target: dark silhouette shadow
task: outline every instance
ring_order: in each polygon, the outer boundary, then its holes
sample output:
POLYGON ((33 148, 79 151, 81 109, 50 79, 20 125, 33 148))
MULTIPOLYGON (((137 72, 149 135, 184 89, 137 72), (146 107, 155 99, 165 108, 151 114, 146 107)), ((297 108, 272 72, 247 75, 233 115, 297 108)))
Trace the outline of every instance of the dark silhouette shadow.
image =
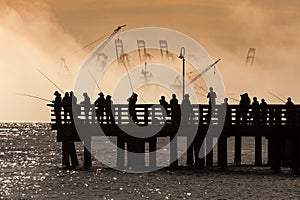
POLYGON ((191 110, 192 112, 191 103, 189 97, 190 97, 189 94, 185 94, 184 97, 183 102, 182 100, 181 111, 182 121, 184 124, 188 124, 189 120, 191 120, 191 110))
POLYGON ((162 112, 163 121, 166 121, 166 116, 169 116, 170 115, 168 109, 169 105, 167 101, 165 100, 165 96, 161 96, 161 99, 159 101, 160 105, 162 106, 165 111, 162 111, 162 112))
POLYGON ((241 95, 240 94, 241 98, 239 106, 240 115, 242 120, 242 125, 247 125, 248 123, 248 113, 250 106, 251 101, 248 95, 248 93, 245 93, 241 95))
POLYGON ((287 125, 289 126, 293 126, 295 123, 295 119, 296 115, 295 111, 296 111, 294 103, 292 102, 290 96, 287 100, 286 105, 285 103, 286 109, 286 113, 285 117, 286 115, 287 125))
POLYGON ((253 121, 253 125, 259 125, 260 113, 260 108, 259 103, 257 99, 257 97, 253 97, 253 101, 251 105, 252 110, 251 114, 253 121))
POLYGON ((104 94, 101 92, 98 94, 99 96, 95 102, 94 105, 95 105, 96 115, 98 122, 100 122, 100 124, 103 124, 104 120, 104 112, 106 100, 105 101, 104 94))
POLYGON ((180 105, 178 103, 178 99, 176 98, 176 94, 172 94, 172 99, 170 100, 171 116, 171 121, 172 125, 174 125, 178 126, 180 124, 181 116, 181 112, 180 105))
POLYGON ((62 124, 61 123, 61 115, 62 105, 62 101, 61 94, 57 91, 56 90, 54 94, 55 96, 55 100, 51 102, 54 103, 54 112, 57 126, 58 125, 62 124))
POLYGON ((226 111, 225 121, 224 125, 230 125, 231 123, 231 112, 228 108, 228 104, 229 106, 228 102, 228 98, 224 98, 224 101, 221 105, 225 107, 226 111))
POLYGON ((208 123, 209 123, 211 119, 215 109, 217 95, 216 94, 213 90, 213 87, 211 87, 210 86, 209 91, 207 95, 208 100, 209 98, 209 105, 207 119, 208 123))
POLYGON ((109 95, 106 96, 105 105, 106 119, 106 123, 109 124, 115 124, 115 122, 113 114, 112 107, 113 101, 111 100, 111 96, 109 95))
POLYGON ((138 120, 136 112, 136 104, 138 99, 136 98, 139 96, 135 93, 133 93, 131 97, 128 99, 129 105, 129 113, 130 117, 134 123, 138 124, 139 123, 138 120))
POLYGON ((266 99, 261 99, 261 102, 259 106, 260 106, 260 112, 261 110, 260 115, 260 119, 261 125, 267 125, 268 105, 265 100, 266 99))
POLYGON ((77 157, 74 141, 73 142, 72 138, 70 138, 62 141, 62 157, 63 169, 74 169, 78 168, 79 164, 77 157), (71 159, 71 164, 73 165, 70 165, 70 157, 71 159))
POLYGON ((74 117, 77 118, 78 118, 78 117, 80 114, 80 108, 77 103, 77 97, 75 96, 73 91, 70 91, 71 105, 72 103, 71 107, 72 105, 71 112, 71 123, 75 124, 74 123, 74 117))
POLYGON ((85 91, 83 94, 84 99, 81 103, 82 107, 83 105, 85 116, 85 123, 89 123, 90 118, 89 120, 89 118, 91 109, 91 102, 89 97, 87 93, 85 91))
POLYGON ((70 123, 72 118, 71 115, 72 117, 72 100, 68 92, 65 92, 65 95, 62 100, 62 106, 64 110, 64 123, 70 123), (69 115, 69 119, 68 117, 69 115))

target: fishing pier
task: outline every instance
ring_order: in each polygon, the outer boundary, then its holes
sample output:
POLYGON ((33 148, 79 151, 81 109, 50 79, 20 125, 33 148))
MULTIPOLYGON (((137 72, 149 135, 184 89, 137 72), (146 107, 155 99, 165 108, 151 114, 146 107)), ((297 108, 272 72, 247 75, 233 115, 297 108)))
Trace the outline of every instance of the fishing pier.
MULTIPOLYGON (((76 118, 75 123, 69 116, 64 120, 64 110, 61 111, 61 122, 57 122, 53 109, 51 122, 52 130, 56 131, 58 143, 66 140, 75 141, 84 141, 86 150, 91 150, 91 139, 93 136, 116 137, 117 153, 117 164, 118 168, 135 168, 137 161, 141 166, 145 166, 145 156, 149 155, 149 166, 155 167, 157 163, 156 151, 157 149, 157 139, 162 137, 171 139, 169 160, 174 161, 169 163, 171 168, 176 169, 178 166, 178 143, 176 142, 178 137, 185 137, 188 144, 187 155, 187 164, 197 169, 213 166, 214 160, 214 154, 218 155, 216 163, 219 167, 226 168, 228 164, 227 154, 228 138, 234 137, 234 163, 239 166, 242 161, 242 139, 246 137, 252 137, 255 141, 255 159, 253 163, 257 166, 262 166, 262 137, 266 138, 268 142, 267 146, 268 152, 268 163, 263 164, 269 166, 277 173, 282 166, 289 167, 297 171, 300 165, 300 105, 295 105, 294 111, 288 111, 286 105, 268 105, 266 110, 253 110, 251 106, 245 115, 241 115, 239 105, 228 105, 226 111, 226 116, 224 122, 220 122, 220 116, 218 116, 218 111, 224 105, 216 105, 211 112, 209 105, 204 105, 192 104, 188 118, 188 120, 178 124, 174 122, 172 111, 169 107, 165 115, 159 105, 147 104, 138 104, 135 109, 139 123, 137 124, 130 122, 130 116, 127 104, 115 104, 112 106, 113 120, 106 120, 106 113, 103 122, 99 122, 91 109, 88 116, 84 112, 84 108, 78 105, 79 113, 73 118, 76 118), (155 134, 148 136, 143 132, 131 134, 123 130, 134 130, 134 126, 146 127, 150 129, 159 126, 163 127, 155 134), (209 128, 221 128, 221 134, 207 134, 209 128), (214 138, 218 138, 217 146, 218 146, 216 153, 212 147, 214 138), (79 137, 78 132, 83 130, 78 130, 78 126, 85 130, 89 130, 79 137), (130 152, 139 153, 138 156, 131 156, 130 152), (146 143, 149 148, 145 149, 146 143), (198 156, 202 152, 203 156, 198 156)), ((47 105, 53 108, 53 104, 47 105)))

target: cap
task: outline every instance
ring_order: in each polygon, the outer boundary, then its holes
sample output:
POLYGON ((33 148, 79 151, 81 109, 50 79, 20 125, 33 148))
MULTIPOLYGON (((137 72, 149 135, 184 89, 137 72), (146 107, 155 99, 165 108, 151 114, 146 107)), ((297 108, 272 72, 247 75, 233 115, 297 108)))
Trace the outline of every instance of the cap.
POLYGON ((61 94, 57 91, 55 91, 54 94, 56 96, 61 96, 61 94))

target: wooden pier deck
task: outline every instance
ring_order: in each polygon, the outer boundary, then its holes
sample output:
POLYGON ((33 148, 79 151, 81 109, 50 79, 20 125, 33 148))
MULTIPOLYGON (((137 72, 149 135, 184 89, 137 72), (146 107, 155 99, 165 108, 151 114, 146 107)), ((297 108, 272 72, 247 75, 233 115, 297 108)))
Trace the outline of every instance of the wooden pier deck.
MULTIPOLYGON (((175 161, 170 163, 170 167, 175 168, 178 166, 178 152, 177 137, 186 137, 186 141, 192 144, 187 150, 187 164, 192 165, 197 169, 202 169, 205 167, 213 166, 213 154, 217 153, 217 162, 219 167, 225 167, 228 165, 227 156, 227 140, 230 136, 235 138, 234 149, 234 161, 238 166, 241 162, 242 142, 242 138, 247 137, 251 137, 255 138, 255 166, 262 166, 262 138, 265 137, 268 141, 268 164, 275 172, 279 171, 281 166, 291 167, 296 173, 300 165, 300 105, 295 105, 294 110, 290 113, 285 105, 269 105, 265 111, 260 110, 255 112, 250 107, 247 113, 242 118, 239 105, 231 105, 227 106, 225 122, 223 126, 218 115, 221 105, 216 106, 213 112, 213 117, 209 120, 209 106, 195 104, 191 105, 191 111, 189 115, 189 120, 179 125, 172 123, 172 116, 171 109, 168 107, 168 115, 164 116, 160 105, 144 104, 136 105, 136 111, 140 127, 146 126, 150 129, 159 126, 163 127, 154 135, 148 136, 143 132, 139 133, 135 133, 138 137, 128 134, 123 130, 135 130, 133 125, 129 119, 128 105, 121 104, 113 105, 114 123, 109 123, 104 119, 103 123, 99 123, 93 110, 89 111, 88 119, 86 119, 84 108, 78 105, 78 115, 74 116, 75 119, 76 129, 73 120, 68 117, 64 120, 64 111, 61 112, 62 119, 61 123, 57 123, 53 109, 51 118, 52 130, 57 130, 57 141, 60 142, 64 140, 79 141, 85 141, 88 150, 91 138, 92 136, 108 136, 117 138, 117 146, 122 149, 128 152, 140 153, 144 156, 132 158, 128 153, 128 161, 126 167, 125 160, 125 155, 124 151, 117 151, 117 164, 119 168, 133 167, 131 162, 136 162, 138 158, 141 165, 145 164, 145 154, 146 156, 145 143, 149 144, 149 152, 154 152, 157 150, 157 139, 160 137, 169 137, 173 141, 170 146, 170 160, 175 161), (221 128, 221 134, 214 134, 207 135, 208 128, 221 128), (198 157, 202 144, 205 144, 206 150, 206 155, 202 158, 198 157), (78 137, 78 126, 90 131, 86 132, 82 138, 78 137), (218 138, 218 152, 214 152, 212 148, 214 138, 218 138), (104 131, 99 132, 99 126, 104 131)), ((156 157, 155 153, 150 153, 149 166, 156 166, 156 157)), ((53 107, 52 103, 47 105, 53 107)))

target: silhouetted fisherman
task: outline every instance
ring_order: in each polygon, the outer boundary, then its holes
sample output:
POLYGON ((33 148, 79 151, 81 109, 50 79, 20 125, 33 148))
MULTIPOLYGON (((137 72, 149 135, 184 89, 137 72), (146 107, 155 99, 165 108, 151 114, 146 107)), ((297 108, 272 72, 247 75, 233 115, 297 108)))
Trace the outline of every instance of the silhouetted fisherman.
POLYGON ((85 92, 83 93, 84 99, 81 103, 82 106, 83 104, 85 116, 85 122, 88 123, 90 114, 91 106, 90 98, 89 97, 87 93, 85 92))
POLYGON ((248 112, 250 105, 251 101, 248 95, 248 93, 245 93, 239 96, 241 96, 240 105, 239 103, 240 109, 240 113, 242 120, 242 124, 245 125, 247 124, 248 120, 248 112))
POLYGON ((62 100, 62 106, 64 110, 64 123, 67 123, 71 121, 71 117, 72 105, 72 101, 71 97, 70 97, 68 92, 65 92, 65 95, 62 100), (69 115, 70 119, 69 121, 67 117, 67 116, 69 115))
POLYGON ((104 118, 104 108, 106 101, 104 97, 104 96, 103 92, 101 92, 98 94, 99 96, 95 102, 94 104, 95 104, 96 113, 97 119, 101 124, 103 124, 104 118))
POLYGON ((171 120, 173 125, 178 125, 180 124, 180 120, 181 112, 180 107, 178 103, 178 99, 176 98, 176 94, 172 94, 172 99, 170 100, 171 116, 171 120))
POLYGON ((128 99, 129 103, 129 113, 131 118, 133 122, 138 124, 139 123, 137 118, 136 111, 136 107, 137 99, 138 95, 135 93, 133 93, 131 97, 128 99))
POLYGON ((170 115, 169 114, 169 113, 168 109, 169 105, 167 101, 165 100, 165 96, 161 96, 161 99, 159 101, 160 105, 165 109, 165 112, 162 111, 163 115, 163 119, 165 122, 165 117, 170 115), (166 112, 166 116, 165 114, 166 112))
POLYGON ((216 100, 217 96, 215 92, 213 91, 213 87, 211 87, 210 86, 209 91, 207 95, 207 97, 209 100, 208 116, 208 121, 210 121, 212 115, 216 104, 216 100))
POLYGON ((292 102, 290 97, 288 97, 287 101, 285 105, 286 105, 286 113, 287 125, 293 125, 295 121, 295 106, 293 102, 292 102))
POLYGON ((75 96, 73 91, 70 91, 71 105, 72 106, 71 111, 71 120, 73 124, 74 122, 74 115, 75 117, 76 119, 79 116, 80 112, 80 108, 77 104, 77 97, 75 96))
POLYGON ((210 87, 209 90, 209 94, 208 92, 207 98, 209 98, 209 104, 210 108, 211 106, 215 106, 216 104, 216 100, 217 96, 215 92, 213 91, 213 87, 210 87))
POLYGON ((112 110, 112 106, 113 102, 111 99, 111 97, 112 96, 108 95, 106 97, 105 103, 106 119, 107 124, 115 124, 114 118, 112 110))
POLYGON ((54 95, 56 96, 54 101, 51 102, 54 103, 54 112, 56 120, 56 124, 60 125, 61 123, 61 115, 62 103, 61 94, 57 91, 55 91, 54 95))
POLYGON ((225 121, 225 125, 229 125, 230 123, 231 118, 230 113, 231 113, 229 109, 228 108, 228 98, 224 98, 224 102, 220 105, 225 106, 226 112, 225 121))
POLYGON ((266 99, 262 99, 260 105, 259 104, 260 108, 261 113, 260 111, 260 117, 262 125, 266 125, 267 121, 267 118, 268 106, 265 100, 266 99))
POLYGON ((257 99, 257 97, 253 97, 253 101, 251 105, 252 111, 253 124, 256 125, 260 124, 259 123, 260 113, 260 108, 259 103, 257 99))
POLYGON ((191 111, 192 111, 191 107, 191 103, 189 97, 190 97, 189 94, 185 94, 184 97, 184 98, 182 102, 181 109, 182 114, 181 115, 183 118, 183 123, 188 123, 188 122, 190 119, 191 111))

